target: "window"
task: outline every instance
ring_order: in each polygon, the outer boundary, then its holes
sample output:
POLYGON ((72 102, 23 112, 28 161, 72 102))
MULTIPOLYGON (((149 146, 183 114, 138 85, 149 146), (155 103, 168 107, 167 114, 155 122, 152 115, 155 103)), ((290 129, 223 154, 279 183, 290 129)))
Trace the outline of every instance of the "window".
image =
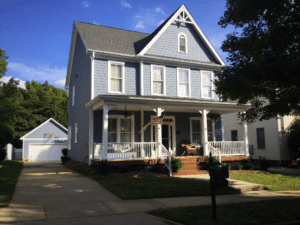
POLYGON ((179 33, 178 36, 178 52, 187 53, 187 39, 185 34, 181 33, 179 33))
POLYGON ((238 139, 237 130, 231 130, 231 141, 238 141, 238 139))
POLYGON ((183 97, 191 97, 190 84, 190 70, 188 69, 177 68, 177 80, 178 96, 183 97))
POLYGON ((116 62, 110 61, 108 63, 108 72, 109 76, 108 81, 108 92, 113 93, 125 93, 124 79, 124 63, 120 62, 116 62))
POLYGON ((201 71, 201 97, 204 98, 213 98, 213 91, 212 93, 213 87, 213 81, 212 83, 213 77, 213 73, 209 71, 201 71))
POLYGON ((265 139, 264 132, 264 128, 258 128, 256 129, 257 133, 257 143, 258 149, 265 149, 265 139))
POLYGON ((163 66, 157 66, 151 65, 151 94, 154 95, 165 95, 165 67, 163 66))
POLYGON ((108 142, 134 142, 134 116, 131 116, 125 119, 123 115, 109 115, 108 124, 108 142))
POLYGON ((71 149, 71 130, 72 132, 71 125, 68 129, 68 149, 71 149))
POLYGON ((214 131, 213 133, 213 127, 212 123, 213 121, 212 120, 208 120, 207 123, 207 129, 208 141, 213 141, 213 135, 214 131))
POLYGON ((72 100, 72 106, 76 105, 75 104, 75 84, 73 87, 72 100))
MULTIPOLYGON (((191 143, 194 145, 201 145, 202 143, 201 128, 202 130, 202 118, 200 117, 190 117, 190 135, 191 143)), ((207 121, 207 129, 208 141, 212 141, 214 140, 213 121, 209 119, 207 121)))
POLYGON ((78 129, 78 123, 75 123, 75 138, 74 142, 77 143, 78 129))

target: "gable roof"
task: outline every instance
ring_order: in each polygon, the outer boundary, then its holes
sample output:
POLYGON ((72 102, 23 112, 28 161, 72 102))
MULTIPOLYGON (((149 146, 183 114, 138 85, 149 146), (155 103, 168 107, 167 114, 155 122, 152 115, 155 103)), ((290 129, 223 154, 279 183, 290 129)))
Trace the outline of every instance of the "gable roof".
POLYGON ((50 120, 57 124, 58 125, 66 131, 68 132, 68 129, 67 129, 62 125, 58 122, 52 118, 50 118, 43 123, 38 126, 31 131, 20 138, 20 140, 24 140, 24 138, 32 133, 41 127, 45 124, 49 122, 50 120))

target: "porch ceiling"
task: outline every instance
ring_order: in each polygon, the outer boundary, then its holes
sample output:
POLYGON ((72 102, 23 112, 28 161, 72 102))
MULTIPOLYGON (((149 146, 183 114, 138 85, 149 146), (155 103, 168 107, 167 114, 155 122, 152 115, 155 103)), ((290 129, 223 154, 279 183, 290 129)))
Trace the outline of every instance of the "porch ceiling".
POLYGON ((142 110, 147 111, 152 111, 157 107, 161 107, 165 109, 165 112, 178 112, 195 113, 199 113, 199 110, 206 109, 210 111, 210 113, 225 114, 244 111, 251 106, 250 104, 244 105, 237 105, 236 103, 222 102, 216 102, 204 100, 175 98, 164 97, 142 96, 133 96, 99 95, 92 100, 88 103, 86 105, 87 108, 91 107, 95 110, 102 109, 105 101, 111 106, 111 110, 125 110, 126 105, 128 111, 138 111, 142 110))

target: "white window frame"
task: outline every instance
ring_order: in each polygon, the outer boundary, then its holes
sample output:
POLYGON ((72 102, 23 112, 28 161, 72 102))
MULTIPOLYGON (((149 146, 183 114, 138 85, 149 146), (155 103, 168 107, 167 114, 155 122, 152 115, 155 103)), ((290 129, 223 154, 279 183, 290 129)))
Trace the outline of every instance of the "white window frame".
POLYGON ((74 143, 77 143, 78 133, 78 123, 75 123, 75 134, 74 143))
MULTIPOLYGON (((131 119, 131 142, 135 142, 135 138, 134 134, 135 136, 134 127, 134 115, 129 116, 126 118, 123 116, 125 115, 110 115, 109 114, 108 119, 117 119, 117 143, 120 142, 121 138, 121 119, 127 119, 131 119)), ((109 143, 111 143, 110 141, 109 143)))
POLYGON ((202 70, 200 71, 201 81, 201 98, 208 99, 214 99, 214 86, 213 82, 214 78, 214 74, 213 71, 202 70), (207 86, 208 85, 203 85, 203 75, 204 77, 203 73, 206 72, 210 72, 211 74, 211 97, 204 97, 203 94, 203 86, 207 86))
POLYGON ((190 69, 188 68, 183 68, 177 67, 177 96, 180 97, 191 97, 191 84, 190 69), (183 96, 179 95, 179 70, 188 70, 188 96, 183 96))
POLYGON ((124 62, 114 61, 108 61, 108 93, 114 93, 121 94, 125 94, 125 64, 124 62), (121 77, 122 80, 121 85, 121 92, 119 92, 111 91, 111 65, 120 65, 121 67, 121 74, 122 72, 121 77))
POLYGON ((76 105, 75 104, 75 85, 73 86, 72 95, 72 106, 76 105))
MULTIPOLYGON (((200 137, 201 142, 203 141, 202 138, 202 125, 203 127, 202 121, 202 117, 190 117, 190 138, 191 144, 193 144, 192 141, 192 120, 199 120, 200 122, 200 137)), ((208 122, 212 123, 212 132, 208 132, 208 133, 212 133, 212 141, 216 140, 215 139, 214 137, 215 137, 214 123, 214 120, 210 119, 212 118, 207 118, 207 124, 208 122)))
POLYGON ((71 132, 72 134, 72 128, 70 125, 68 128, 68 149, 71 149, 71 142, 72 138, 70 137, 72 137, 71 132))
POLYGON ((186 34, 182 33, 179 33, 178 36, 178 52, 183 53, 188 53, 188 51, 187 38, 186 34), (185 38, 185 50, 187 51, 181 51, 180 48, 180 37, 182 34, 185 38))
POLYGON ((166 95, 166 70, 165 66, 159 65, 151 64, 151 85, 150 83, 151 87, 151 95, 164 96, 166 95), (155 67, 159 67, 163 68, 163 94, 157 94, 153 93, 153 68, 155 67))

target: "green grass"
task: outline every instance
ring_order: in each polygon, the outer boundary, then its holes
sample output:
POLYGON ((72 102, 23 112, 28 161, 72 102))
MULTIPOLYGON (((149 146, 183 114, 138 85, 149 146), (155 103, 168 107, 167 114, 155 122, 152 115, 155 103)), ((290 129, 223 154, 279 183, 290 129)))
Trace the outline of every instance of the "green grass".
MULTIPOLYGON (((210 187, 210 183, 205 181, 201 181, 189 179, 185 179, 172 177, 162 178, 164 177, 150 177, 146 178, 140 177, 135 178, 130 178, 114 179, 99 181, 98 182, 112 192, 122 199, 126 200, 129 199, 136 199, 159 198, 175 197, 192 196, 208 196, 211 194, 210 187)), ((225 194, 237 194, 241 191, 228 187, 222 187, 215 193, 220 195, 225 194)))
POLYGON ((296 190, 300 190, 300 175, 277 174, 252 173, 237 173, 235 174, 231 174, 229 178, 233 179, 255 183, 264 185, 266 188, 272 191, 296 190))
POLYGON ((10 161, 5 161, 1 163, 0 164, 0 206, 7 205, 9 204, 12 198, 15 188, 19 175, 23 167, 23 162, 18 160, 12 160, 10 161))
POLYGON ((184 224, 191 225, 201 224, 210 225, 210 224, 217 225, 237 225, 241 224, 246 225, 261 224, 265 224, 289 221, 298 220, 300 219, 299 209, 300 207, 300 203, 299 199, 286 200, 281 199, 279 200, 270 200, 255 202, 248 202, 217 205, 217 216, 218 220, 216 222, 212 220, 212 206, 196 206, 172 208, 152 211, 148 212, 150 214, 171 220, 184 224))

